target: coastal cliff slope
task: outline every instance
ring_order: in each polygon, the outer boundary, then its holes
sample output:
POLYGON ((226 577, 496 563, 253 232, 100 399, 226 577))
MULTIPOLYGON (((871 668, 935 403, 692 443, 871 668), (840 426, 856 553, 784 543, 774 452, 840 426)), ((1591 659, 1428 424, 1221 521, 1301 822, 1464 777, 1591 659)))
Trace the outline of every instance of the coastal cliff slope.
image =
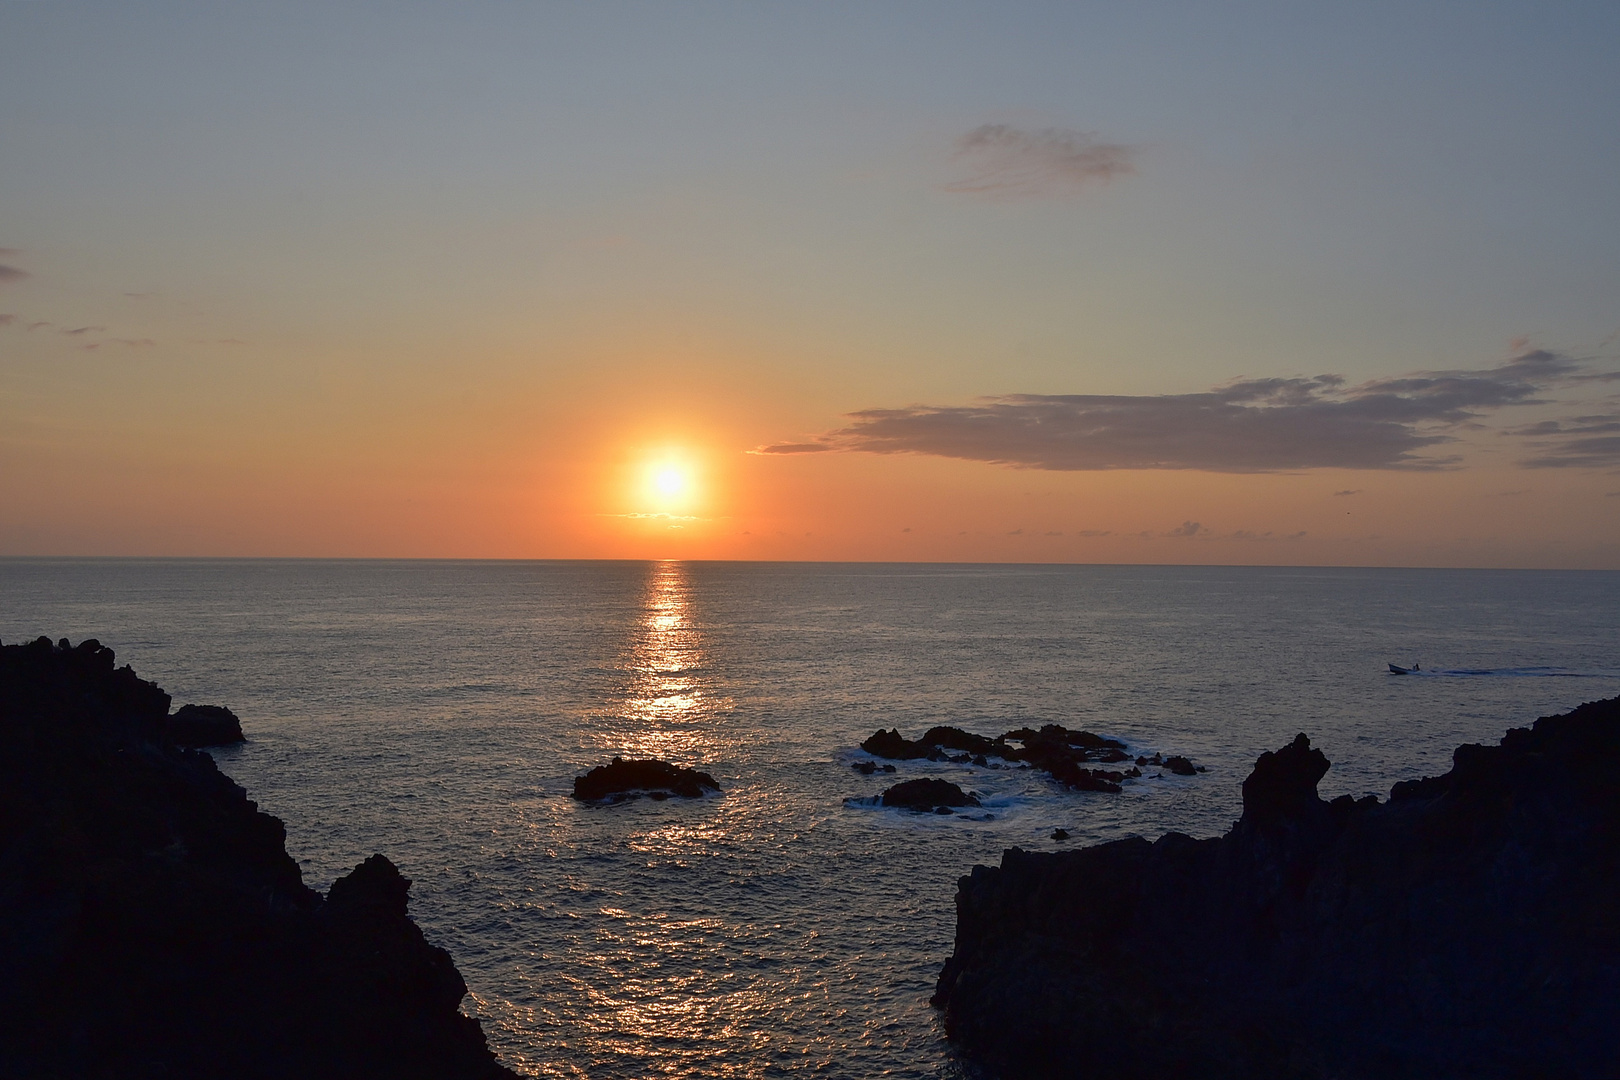
POLYGON ((285 852, 283 823, 264 813, 203 753, 177 746, 170 735, 169 695, 115 662, 112 651, 91 640, 72 646, 44 640, 0 647, 0 1074, 10 1078, 199 1077, 270 1078, 380 1077, 513 1078, 489 1053, 478 1022, 458 1012, 466 987, 447 953, 429 944, 405 912, 409 883, 383 856, 373 856, 321 895, 303 885, 297 863, 285 852))
POLYGON ((1396 784, 1388 800, 1320 799, 1315 787, 1330 765, 1305 736, 1261 758, 1243 786, 1244 814, 1226 836, 1200 841, 1175 833, 1057 853, 1005 852, 1000 869, 979 866, 959 882, 955 949, 940 977, 934 1003, 943 1008, 947 1033, 965 1052, 1009 1077, 1289 1077, 1346 1080, 1410 1077, 1611 1077, 1620 1075, 1620 699, 1610 699, 1509 731, 1498 746, 1464 745, 1444 776, 1396 784))

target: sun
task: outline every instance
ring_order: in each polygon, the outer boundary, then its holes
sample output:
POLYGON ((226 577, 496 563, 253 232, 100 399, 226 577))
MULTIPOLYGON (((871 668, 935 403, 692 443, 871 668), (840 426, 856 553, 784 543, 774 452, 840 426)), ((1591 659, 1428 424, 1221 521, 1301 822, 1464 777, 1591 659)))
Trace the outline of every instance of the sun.
POLYGON ((668 464, 656 466, 652 478, 652 486, 655 492, 664 499, 676 499, 685 494, 691 486, 690 475, 681 467, 668 464))
POLYGON ((643 464, 640 498, 648 508, 661 514, 688 514, 700 495, 697 471, 687 457, 672 454, 665 454, 643 464))

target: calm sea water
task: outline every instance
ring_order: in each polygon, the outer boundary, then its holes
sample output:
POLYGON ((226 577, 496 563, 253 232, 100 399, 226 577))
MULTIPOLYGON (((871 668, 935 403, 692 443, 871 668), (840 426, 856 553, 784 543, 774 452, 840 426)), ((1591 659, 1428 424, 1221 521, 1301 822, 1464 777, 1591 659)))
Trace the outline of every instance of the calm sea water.
POLYGON ((411 908, 431 939, 452 951, 495 1048, 514 1069, 538 1076, 961 1076, 926 1000, 952 942, 956 877, 1013 845, 1050 849, 1055 826, 1081 843, 1170 830, 1217 835, 1240 813, 1239 784, 1258 754, 1306 731, 1334 763, 1323 794, 1385 792, 1393 781, 1445 770, 1454 744, 1498 739, 1505 728, 1620 691, 1620 574, 1409 570, 781 564, 0 560, 0 639, 97 637, 183 702, 228 704, 240 714, 251 742, 214 755, 265 809, 283 818, 307 881, 320 889, 375 850, 388 854, 415 883, 411 908), (1209 770, 1196 778, 1143 778, 1118 795, 1066 792, 1031 774, 923 762, 868 779, 851 770, 859 741, 881 726, 913 737, 941 722, 988 734, 1047 721, 1118 737, 1143 750, 1185 753, 1209 770), (574 776, 618 753, 704 767, 724 785, 721 797, 588 808, 568 798, 574 776), (897 778, 941 775, 983 795, 984 814, 922 817, 860 804, 897 778), (1417 659, 1434 675, 1390 677, 1384 665, 1417 659))

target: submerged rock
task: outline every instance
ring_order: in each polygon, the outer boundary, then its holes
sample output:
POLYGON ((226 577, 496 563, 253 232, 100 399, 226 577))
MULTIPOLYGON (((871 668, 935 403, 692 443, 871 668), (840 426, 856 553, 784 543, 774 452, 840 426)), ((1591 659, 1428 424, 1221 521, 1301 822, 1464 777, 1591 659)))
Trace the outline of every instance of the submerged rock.
POLYGON ((934 994, 951 1040, 1004 1075, 1039 1077, 1278 1077, 1359 1080, 1410 1077, 1620 1076, 1620 932, 1613 901, 1620 892, 1620 698, 1510 731, 1497 747, 1460 746, 1446 775, 1395 785, 1389 800, 1320 799, 1315 787, 1330 765, 1305 736, 1261 758, 1243 786, 1244 815, 1226 836, 1202 841, 1171 832, 1155 842, 1133 839, 1067 852, 1005 851, 1000 868, 977 867, 958 884, 956 944, 934 994))
POLYGON ((597 801, 618 797, 635 797, 644 793, 653 798, 674 796, 696 798, 710 791, 720 791, 719 785, 710 774, 653 759, 629 761, 616 756, 609 765, 593 768, 584 776, 575 778, 573 798, 584 801, 597 801))
POLYGON ((91 639, 75 646, 45 640, 0 647, 0 987, 0 1073, 8 1077, 388 1077, 513 1078, 489 1053, 479 1022, 458 1012, 466 988, 447 953, 429 944, 405 911, 409 882, 380 854, 336 882, 325 898, 303 884, 298 866, 285 850, 283 823, 259 810, 206 754, 178 747, 168 735, 170 697, 91 639))
POLYGON ((976 807, 981 804, 976 797, 965 793, 955 784, 935 778, 923 778, 903 782, 886 790, 880 798, 881 805, 921 811, 948 812, 955 807, 976 807))

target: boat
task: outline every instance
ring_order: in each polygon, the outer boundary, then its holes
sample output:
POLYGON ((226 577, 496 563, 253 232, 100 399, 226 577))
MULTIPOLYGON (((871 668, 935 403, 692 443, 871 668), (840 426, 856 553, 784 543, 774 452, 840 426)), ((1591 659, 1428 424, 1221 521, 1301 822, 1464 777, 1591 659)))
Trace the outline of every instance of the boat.
POLYGON ((1403 667, 1389 662, 1388 667, 1391 674, 1402 675, 1416 673, 1421 673, 1421 665, 1415 662, 1411 668, 1403 667))

